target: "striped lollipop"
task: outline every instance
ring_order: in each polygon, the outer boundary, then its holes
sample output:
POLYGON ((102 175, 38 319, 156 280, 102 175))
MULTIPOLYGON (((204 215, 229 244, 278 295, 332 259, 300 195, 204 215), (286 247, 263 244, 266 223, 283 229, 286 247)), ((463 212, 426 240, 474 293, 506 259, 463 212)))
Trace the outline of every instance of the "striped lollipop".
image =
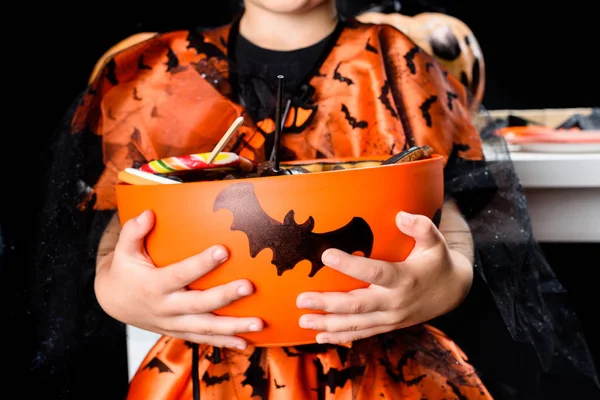
POLYGON ((181 156, 177 156, 154 160, 141 166, 139 169, 142 171, 157 174, 167 174, 182 171, 214 169, 241 169, 246 170, 251 163, 250 161, 239 156, 235 153, 221 151, 233 136, 237 130, 244 122, 244 117, 237 117, 220 140, 210 153, 198 153, 181 156))
POLYGON ((226 169, 224 168, 234 169, 240 167, 240 156, 235 153, 227 152, 219 152, 210 163, 211 153, 199 153, 181 156, 170 157, 151 161, 141 166, 139 169, 145 172, 157 174, 167 174, 182 171, 208 169, 226 169))

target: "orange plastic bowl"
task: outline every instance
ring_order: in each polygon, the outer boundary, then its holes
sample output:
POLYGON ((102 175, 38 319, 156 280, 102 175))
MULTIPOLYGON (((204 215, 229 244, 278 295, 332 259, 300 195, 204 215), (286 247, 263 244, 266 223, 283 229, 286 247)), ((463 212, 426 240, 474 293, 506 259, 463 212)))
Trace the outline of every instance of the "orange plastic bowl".
MULTIPOLYGON (((299 327, 299 316, 312 311, 297 309, 295 300, 299 294, 308 291, 348 291, 369 285, 319 264, 322 252, 331 246, 377 259, 395 261, 404 260, 414 246, 414 240, 400 232, 395 223, 395 215, 402 210, 438 219, 443 205, 443 173, 442 156, 435 155, 429 159, 391 165, 305 174, 218 181, 197 182, 174 185, 135 185, 119 184, 116 188, 119 215, 122 223, 151 208, 155 215, 155 226, 147 237, 146 246, 149 255, 158 267, 163 267, 198 253, 215 244, 226 245, 231 255, 225 263, 189 286, 201 290, 242 278, 248 278, 256 288, 254 294, 217 311, 218 315, 260 317, 265 323, 264 331, 240 335, 256 346, 281 346, 314 343, 317 332, 299 327)), ((341 159, 327 162, 346 162, 341 159)))

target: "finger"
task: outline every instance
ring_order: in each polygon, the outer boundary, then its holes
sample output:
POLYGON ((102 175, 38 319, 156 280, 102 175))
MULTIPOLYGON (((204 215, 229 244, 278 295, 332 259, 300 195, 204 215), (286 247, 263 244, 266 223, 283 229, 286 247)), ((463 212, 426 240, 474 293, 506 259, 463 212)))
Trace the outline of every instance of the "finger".
POLYGON ((167 313, 174 315, 200 314, 212 312, 221 308, 237 300, 250 295, 254 292, 254 286, 247 280, 238 280, 202 291, 198 290, 189 290, 173 293, 168 296, 167 313))
POLYGON ((156 272, 161 275, 158 279, 161 281, 165 292, 170 292, 181 289, 195 281, 223 263, 228 257, 227 249, 223 246, 215 245, 200 253, 176 263, 170 265, 164 268, 161 268, 156 272))
POLYGON ((431 219, 423 215, 417 215, 408 213, 401 211, 396 215, 396 224, 400 231, 409 236, 415 239, 415 246, 426 247, 430 247, 443 241, 443 237, 431 219))
POLYGON ((154 225, 154 213, 150 210, 146 210, 136 217, 129 220, 124 224, 120 234, 119 240, 116 246, 115 250, 123 251, 129 253, 144 251, 144 238, 150 231, 154 225))
POLYGON ((315 337, 318 343, 342 344, 349 343, 381 334, 389 332, 399 328, 394 325, 384 325, 376 327, 357 331, 349 331, 334 333, 320 333, 315 337))
POLYGON ((388 310, 390 306, 389 302, 384 295, 383 290, 378 290, 375 286, 363 289, 358 289, 347 293, 341 292, 327 292, 323 293, 313 292, 306 292, 299 295, 296 302, 297 307, 301 309, 309 309, 341 314, 357 314, 388 310))
POLYGON ((263 321, 258 318, 251 317, 243 318, 220 316, 208 313, 199 315, 186 315, 172 318, 172 326, 174 330, 182 332, 188 332, 200 335, 212 336, 219 335, 229 336, 241 333, 256 332, 261 331, 264 326, 263 321))
POLYGON ((210 336, 197 334, 188 332, 170 331, 166 331, 164 335, 171 337, 194 343, 209 345, 221 348, 226 348, 243 350, 247 347, 247 343, 244 339, 234 336, 220 335, 210 336))
POLYGON ((373 312, 364 314, 307 314, 300 317, 299 324, 301 328, 310 329, 332 333, 339 332, 355 332, 373 328, 384 325, 390 325, 393 321, 394 317, 387 312, 373 312))
POLYGON ((383 261, 375 260, 364 257, 346 253, 337 249, 327 249, 322 256, 322 260, 325 265, 347 275, 371 284, 382 286, 392 286, 396 280, 397 275, 397 271, 393 264, 383 261))

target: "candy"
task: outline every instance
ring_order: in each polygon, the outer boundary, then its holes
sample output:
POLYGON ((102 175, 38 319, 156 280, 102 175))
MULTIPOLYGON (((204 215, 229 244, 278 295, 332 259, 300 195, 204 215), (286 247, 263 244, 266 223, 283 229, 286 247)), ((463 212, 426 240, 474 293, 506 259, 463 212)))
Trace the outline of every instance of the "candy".
POLYGON ((183 171, 207 169, 219 169, 240 168, 244 170, 250 166, 246 165, 250 162, 234 153, 226 152, 222 152, 217 155, 212 163, 207 163, 211 153, 199 153, 182 156, 172 157, 154 160, 143 165, 139 169, 142 171, 157 174, 168 174, 183 171))
POLYGON ((118 177, 123 182, 136 185, 166 184, 177 184, 182 182, 173 179, 150 173, 133 168, 127 168, 124 170, 119 172, 118 177))
POLYGON ((387 165, 405 162, 416 161, 421 159, 428 158, 434 151, 428 146, 419 147, 415 146, 394 155, 381 163, 381 165, 387 165))

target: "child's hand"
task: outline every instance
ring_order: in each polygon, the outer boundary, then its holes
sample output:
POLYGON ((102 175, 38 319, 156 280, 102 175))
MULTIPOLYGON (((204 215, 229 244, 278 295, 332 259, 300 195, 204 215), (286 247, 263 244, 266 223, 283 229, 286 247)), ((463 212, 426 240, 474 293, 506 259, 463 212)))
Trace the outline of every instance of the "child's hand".
POLYGON ((146 211, 136 218, 127 221, 124 225, 114 251, 101 259, 98 264, 95 285, 95 290, 99 303, 105 311, 115 319, 134 326, 161 334, 194 342, 213 345, 218 347, 245 348, 247 342, 235 334, 263 329, 263 322, 257 318, 240 318, 217 316, 211 312, 253 292, 253 287, 248 280, 239 280, 203 291, 186 289, 186 286, 218 266, 228 258, 227 250, 222 246, 214 246, 197 255, 163 268, 155 268, 144 248, 144 239, 154 224, 154 216, 152 212, 146 211))
POLYGON ((331 314, 307 314, 300 318, 300 327, 324 331, 316 336, 319 343, 346 343, 424 322, 448 312, 459 305, 470 289, 473 273, 472 263, 465 255, 450 249, 444 237, 428 217, 399 213, 395 219, 399 229, 416 240, 415 247, 405 261, 393 263, 351 255, 335 249, 330 249, 323 253, 323 262, 328 266, 343 273, 369 283, 369 287, 345 293, 304 293, 298 296, 297 306, 302 309, 324 310, 331 314))

